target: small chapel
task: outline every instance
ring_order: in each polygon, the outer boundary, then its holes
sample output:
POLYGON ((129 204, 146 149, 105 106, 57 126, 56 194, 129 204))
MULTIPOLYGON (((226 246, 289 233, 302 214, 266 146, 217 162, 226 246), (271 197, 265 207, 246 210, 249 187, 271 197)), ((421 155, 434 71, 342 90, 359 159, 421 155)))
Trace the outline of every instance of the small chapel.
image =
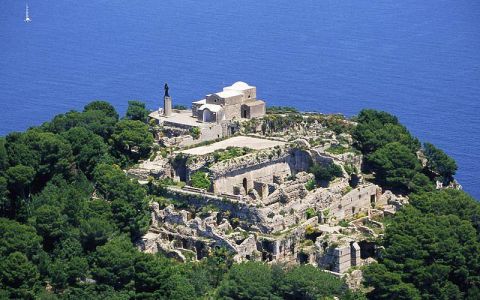
POLYGON ((192 116, 200 122, 213 123, 220 123, 223 121, 258 118, 264 116, 266 109, 264 101, 256 99, 256 87, 251 86, 244 82, 238 81, 232 85, 223 88, 223 91, 207 95, 204 99, 192 102, 192 116))

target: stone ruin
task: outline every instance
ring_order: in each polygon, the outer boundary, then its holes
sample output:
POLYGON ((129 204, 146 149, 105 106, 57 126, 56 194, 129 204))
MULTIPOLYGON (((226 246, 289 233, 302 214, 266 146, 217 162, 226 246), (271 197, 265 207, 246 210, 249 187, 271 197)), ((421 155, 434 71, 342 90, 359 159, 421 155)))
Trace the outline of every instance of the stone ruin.
POLYGON ((352 267, 361 265, 375 257, 377 246, 371 241, 382 232, 370 228, 378 225, 374 217, 394 212, 404 203, 389 191, 383 193, 379 187, 363 180, 361 174, 356 174, 357 179, 352 183, 352 176, 346 172, 346 165, 360 171, 362 159, 361 155, 353 153, 334 155, 328 153, 321 147, 311 147, 306 140, 297 140, 281 146, 254 152, 224 161, 215 162, 210 154, 185 157, 177 154, 177 159, 158 158, 159 163, 147 161, 131 173, 141 177, 142 170, 148 170, 148 165, 161 166, 162 172, 156 168, 147 176, 169 177, 187 182, 185 187, 169 186, 165 188, 164 197, 175 199, 175 203, 162 207, 157 203, 151 203, 152 223, 148 232, 139 243, 139 248, 143 251, 152 253, 161 252, 180 261, 198 260, 211 254, 215 248, 225 248, 233 254, 235 261, 255 260, 264 262, 309 263, 337 273, 343 273, 352 267), (313 179, 313 175, 307 172, 313 163, 324 165, 332 163, 341 165, 344 175, 327 185, 308 190, 307 183, 313 179), (212 187, 209 191, 188 186, 190 175, 197 171, 208 169, 212 187), (341 220, 355 220, 340 227, 341 220))
MULTIPOLYGON (((249 151, 244 155, 219 161, 211 151, 196 151, 196 155, 186 154, 181 141, 191 139, 188 130, 164 126, 156 135, 159 144, 164 146, 167 151, 127 171, 141 182, 156 186, 159 180, 169 179, 184 184, 161 186, 162 198, 171 200, 151 203, 151 227, 138 243, 138 247, 143 251, 151 253, 161 252, 180 261, 199 260, 209 255, 217 248, 224 248, 230 251, 237 262, 248 260, 263 261, 268 263, 311 264, 338 274, 344 274, 350 269, 373 261, 377 255, 378 247, 373 241, 384 232, 382 223, 377 221, 384 216, 394 214, 407 200, 368 182, 361 173, 363 157, 352 149, 353 138, 347 133, 336 134, 322 123, 328 116, 317 114, 303 114, 288 126, 273 130, 270 123, 262 119, 254 119, 231 123, 236 125, 229 135, 248 135, 261 143, 274 140, 277 145, 270 148, 249 151), (341 167, 343 175, 330 182, 315 186, 309 185, 315 177, 308 171, 313 164, 326 165, 335 164, 341 167), (207 172, 212 187, 207 190, 191 187, 191 175, 198 171, 207 172), (340 153, 330 150, 336 147, 346 149, 340 153)), ((347 126, 355 126, 353 122, 342 119, 347 126)), ((211 128, 204 127, 208 134, 216 134, 211 128)), ((248 144, 238 146, 249 148, 248 144)))

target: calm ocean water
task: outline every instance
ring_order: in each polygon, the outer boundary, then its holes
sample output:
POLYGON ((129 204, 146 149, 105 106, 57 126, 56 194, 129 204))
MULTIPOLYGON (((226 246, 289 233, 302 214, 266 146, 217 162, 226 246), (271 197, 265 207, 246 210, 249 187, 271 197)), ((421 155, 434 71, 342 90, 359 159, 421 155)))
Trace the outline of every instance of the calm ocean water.
POLYGON ((114 103, 120 112, 124 113, 128 99, 144 100, 151 109, 159 107, 165 81, 169 83, 174 102, 184 105, 239 79, 258 86, 259 96, 272 105, 292 105, 304 110, 315 110, 328 113, 337 111, 351 116, 363 108, 376 108, 396 114, 420 140, 434 143, 456 159, 460 168, 457 177, 469 193, 480 200, 480 1, 474 0, 392 0, 374 1, 352 0, 314 0, 306 1, 276 0, 250 1, 136 0, 108 1, 104 0, 76 1, 30 0, 29 4, 32 23, 23 23, 25 5, 23 1, 0 0, 0 135, 40 124, 57 114, 72 109, 80 109, 92 99, 104 99, 114 103))

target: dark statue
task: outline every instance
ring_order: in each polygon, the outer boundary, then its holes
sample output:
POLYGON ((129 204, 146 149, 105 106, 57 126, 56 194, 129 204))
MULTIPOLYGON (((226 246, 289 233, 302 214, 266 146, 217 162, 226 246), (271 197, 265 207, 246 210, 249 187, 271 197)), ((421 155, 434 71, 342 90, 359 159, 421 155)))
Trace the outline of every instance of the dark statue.
POLYGON ((170 97, 169 94, 169 88, 167 83, 166 82, 164 86, 164 90, 165 92, 164 97, 170 97))

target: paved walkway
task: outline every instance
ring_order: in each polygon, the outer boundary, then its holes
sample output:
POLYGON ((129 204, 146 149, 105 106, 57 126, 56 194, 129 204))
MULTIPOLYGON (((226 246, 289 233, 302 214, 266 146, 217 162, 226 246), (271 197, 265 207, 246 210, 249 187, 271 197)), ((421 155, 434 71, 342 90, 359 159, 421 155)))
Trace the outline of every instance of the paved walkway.
POLYGON ((271 148, 278 145, 280 146, 286 144, 283 142, 251 137, 247 136, 237 136, 228 139, 205 146, 196 147, 187 150, 179 151, 179 152, 187 154, 198 155, 202 155, 214 152, 216 150, 221 149, 225 149, 228 147, 247 147, 256 150, 271 148))

